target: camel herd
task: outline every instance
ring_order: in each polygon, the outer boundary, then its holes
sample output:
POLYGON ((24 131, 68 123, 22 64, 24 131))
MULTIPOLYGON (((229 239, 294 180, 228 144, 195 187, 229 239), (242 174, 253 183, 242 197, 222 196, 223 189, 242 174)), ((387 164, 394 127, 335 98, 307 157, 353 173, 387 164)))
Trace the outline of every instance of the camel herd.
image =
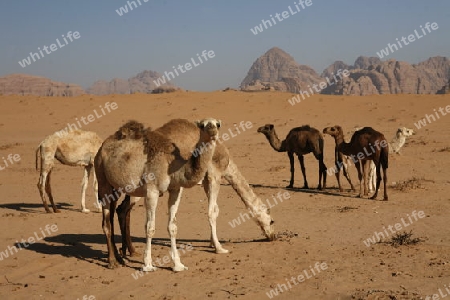
MULTIPOLYGON (((211 231, 211 245, 217 253, 227 253, 218 240, 216 222, 219 212, 217 201, 222 177, 227 180, 249 210, 265 236, 270 240, 275 239, 273 221, 268 208, 254 192, 233 161, 226 146, 218 141, 221 120, 209 118, 194 122, 177 118, 154 130, 136 121, 128 121, 104 141, 94 132, 75 130, 63 135, 54 134, 46 137, 36 150, 36 169, 40 168, 40 177, 37 185, 46 212, 51 213, 46 200, 48 196, 54 212, 58 212, 51 191, 50 178, 55 158, 66 166, 84 166, 84 175, 82 183, 81 212, 88 213, 85 203, 85 194, 91 170, 94 174, 95 205, 103 214, 102 226, 107 242, 109 269, 124 264, 123 256, 136 254, 130 235, 130 221, 131 211, 136 202, 143 196, 146 212, 146 242, 143 271, 153 271, 157 268, 152 264, 151 244, 155 231, 155 221, 158 198, 168 191, 169 222, 168 227, 171 243, 171 256, 174 263, 173 271, 180 271, 188 269, 181 262, 176 245, 177 224, 176 215, 181 198, 183 188, 191 188, 201 180, 208 199, 208 215, 211 231), (113 240, 115 211, 117 212, 122 239, 122 248, 119 252, 113 240), (119 198, 124 195, 121 205, 117 206, 119 198)), ((324 128, 322 132, 333 137, 335 141, 335 173, 340 191, 343 191, 339 176, 341 168, 354 191, 347 166, 353 161, 357 170, 360 183, 360 197, 368 195, 366 187, 370 180, 377 180, 372 199, 376 199, 381 181, 381 170, 383 168, 384 200, 388 200, 386 184, 389 152, 399 153, 400 148, 404 145, 406 137, 413 134, 412 129, 399 128, 394 139, 389 145, 383 134, 369 127, 359 128, 353 133, 350 142, 345 142, 342 127, 336 126, 324 128)), ((312 152, 319 163, 319 179, 318 190, 326 188, 327 169, 324 163, 324 139, 321 132, 311 126, 294 127, 281 142, 271 123, 261 127, 256 131, 264 134, 274 150, 288 153, 291 176, 288 188, 294 188, 294 154, 299 158, 304 181, 304 188, 308 188, 303 156, 312 152)))

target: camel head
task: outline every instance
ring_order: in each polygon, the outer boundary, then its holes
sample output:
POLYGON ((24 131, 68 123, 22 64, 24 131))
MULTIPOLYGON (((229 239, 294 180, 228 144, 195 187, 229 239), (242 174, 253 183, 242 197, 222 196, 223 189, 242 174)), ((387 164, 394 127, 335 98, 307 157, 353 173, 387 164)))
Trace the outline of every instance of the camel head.
POLYGON ((416 133, 411 129, 409 129, 405 127, 402 127, 398 128, 396 135, 398 137, 402 137, 400 136, 406 137, 414 135, 416 133))
POLYGON ((197 125, 201 132, 202 139, 206 139, 205 142, 211 141, 215 141, 218 139, 219 135, 219 129, 221 126, 221 120, 217 120, 213 118, 206 118, 204 119, 195 121, 196 126, 197 125))
POLYGON ((276 235, 274 231, 274 220, 271 218, 270 213, 270 209, 264 204, 262 204, 258 207, 257 211, 254 211, 254 215, 256 216, 255 220, 262 230, 264 234, 268 239, 272 241, 276 239, 276 235))
POLYGON ((274 132, 274 125, 272 124, 267 124, 263 126, 258 128, 257 131, 258 133, 262 133, 267 137, 273 134, 274 132))
POLYGON ((327 127, 323 129, 323 133, 325 134, 332 135, 330 136, 336 137, 340 135, 343 135, 343 131, 341 126, 337 125, 331 127, 327 127))

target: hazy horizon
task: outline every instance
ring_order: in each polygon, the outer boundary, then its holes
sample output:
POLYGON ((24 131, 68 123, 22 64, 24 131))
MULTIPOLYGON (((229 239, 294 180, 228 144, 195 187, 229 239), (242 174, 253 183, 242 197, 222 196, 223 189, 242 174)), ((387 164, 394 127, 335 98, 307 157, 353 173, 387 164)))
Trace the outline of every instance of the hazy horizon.
POLYGON ((155 71, 162 74, 166 71, 173 71, 173 66, 184 65, 194 60, 198 65, 174 78, 171 83, 189 90, 210 91, 228 87, 238 87, 254 61, 272 47, 277 47, 287 52, 300 64, 310 66, 320 75, 324 69, 339 59, 352 66, 358 56, 376 57, 380 50, 417 31, 422 37, 394 51, 381 60, 395 59, 415 64, 434 56, 450 57, 450 41, 447 34, 450 23, 450 2, 442 0, 432 2, 400 0, 393 3, 386 0, 366 3, 352 0, 328 3, 311 0, 311 6, 302 5, 297 1, 247 1, 243 3, 236 1, 222 2, 198 1, 194 4, 180 1, 159 1, 133 0, 136 5, 131 11, 126 1, 115 0, 91 2, 86 1, 55 3, 47 0, 36 2, 26 0, 14 3, 9 2, 2 5, 0 22, 3 42, 0 46, 0 76, 16 73, 22 73, 46 77, 56 81, 78 84, 85 89, 98 80, 108 81, 114 78, 126 79, 146 70, 155 71), (61 44, 24 68, 18 62, 50 45, 56 43, 57 38, 61 44), (271 19, 270 14, 277 22, 256 35, 250 30, 271 19), (422 29, 427 22, 438 24, 438 28, 423 36, 422 29), (198 56, 204 51, 214 51, 215 56, 203 62, 198 56), (67 35, 68 31, 79 32, 79 37, 70 39, 67 35), (115 10, 128 6, 128 12, 121 15, 115 10), (284 10, 286 19, 278 21, 284 10))

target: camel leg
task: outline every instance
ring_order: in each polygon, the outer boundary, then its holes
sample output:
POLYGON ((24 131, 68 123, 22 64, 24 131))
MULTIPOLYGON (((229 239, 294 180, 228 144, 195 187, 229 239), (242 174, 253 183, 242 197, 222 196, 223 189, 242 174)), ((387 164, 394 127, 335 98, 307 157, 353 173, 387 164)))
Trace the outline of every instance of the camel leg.
POLYGON ((321 190, 326 188, 326 181, 327 177, 326 170, 327 169, 326 166, 323 161, 323 156, 322 153, 319 157, 319 180, 318 189, 321 190), (323 187, 322 184, 322 176, 323 178, 323 187))
POLYGON ((92 168, 93 174, 93 184, 95 199, 96 199, 94 205, 97 209, 98 212, 100 212, 102 211, 102 207, 100 203, 99 204, 98 193, 98 182, 97 177, 95 173, 95 168, 92 168))
POLYGON ((48 206, 47 202, 46 185, 47 181, 47 177, 49 173, 47 170, 42 169, 37 185, 43 204, 45 209, 47 213, 51 213, 51 211, 48 206))
POLYGON ((376 186, 376 168, 374 163, 372 162, 370 162, 369 173, 369 192, 374 192, 374 190, 376 186))
POLYGON ((351 180, 348 166, 349 165, 343 164, 343 173, 349 183, 351 187, 351 190, 354 191, 355 191, 355 188, 351 180))
POLYGON ((132 244, 130 232, 130 221, 131 211, 136 202, 130 202, 130 196, 126 194, 125 198, 120 205, 116 209, 118 216, 122 239, 122 247, 120 253, 122 257, 126 257, 126 251, 128 247, 130 254, 130 256, 136 256, 136 251, 132 244))
POLYGON ((211 231, 211 244, 215 249, 216 253, 228 253, 229 251, 223 248, 220 243, 217 236, 217 230, 216 221, 219 214, 219 208, 217 204, 217 198, 219 193, 220 187, 220 178, 213 176, 208 173, 203 181, 204 190, 207 195, 208 199, 208 215, 211 231))
POLYGON ((61 212, 58 210, 54 202, 53 196, 52 195, 51 184, 50 179, 51 181, 51 171, 50 171, 47 176, 46 180, 46 184, 45 186, 46 192, 48 196, 54 212, 57 213, 61 212))
MULTIPOLYGON (((383 175, 384 191, 384 199, 382 200, 388 201, 387 188, 387 168, 384 168, 383 166, 383 175)), ((379 189, 379 181, 377 181, 377 185, 379 189)))
POLYGON ((294 180, 295 167, 294 166, 294 154, 290 152, 288 152, 288 155, 290 163, 290 171, 291 175, 290 182, 288 186, 285 187, 287 188, 293 188, 294 180))
POLYGON ((102 210, 102 227, 107 240, 108 258, 108 266, 111 270, 119 266, 119 263, 123 265, 125 264, 122 258, 119 254, 116 246, 114 240, 114 214, 116 207, 117 201, 111 201, 111 199, 103 199, 102 193, 105 198, 114 197, 114 190, 112 188, 105 190, 100 188, 99 194, 99 198, 102 199, 104 204, 102 210))
POLYGON ((152 271, 156 271, 158 269, 152 264, 151 249, 151 244, 152 238, 155 233, 155 219, 157 204, 159 196, 159 191, 155 187, 151 187, 147 186, 147 194, 145 198, 146 220, 145 230, 146 232, 146 244, 144 252, 144 265, 142 270, 146 272, 152 271))
POLYGON ((343 192, 343 189, 340 180, 340 171, 341 169, 344 165, 342 160, 343 159, 339 157, 337 153, 335 156, 335 167, 334 165, 335 171, 335 175, 338 183, 338 187, 340 192, 343 192))
POLYGON ((302 155, 298 155, 298 160, 299 158, 302 173, 304 181, 304 184, 303 189, 309 189, 306 177, 306 172, 304 164, 304 156, 302 155))
POLYGON ((89 165, 84 167, 84 175, 82 181, 81 200, 81 211, 84 213, 89 213, 90 211, 90 210, 86 208, 85 202, 85 198, 86 190, 88 185, 89 177, 92 167, 93 166, 89 165))
POLYGON ((189 269, 182 264, 180 258, 178 250, 176 245, 177 225, 176 215, 180 202, 183 189, 182 187, 177 190, 169 190, 169 199, 168 203, 169 209, 169 214, 168 231, 170 236, 171 242, 171 249, 170 253, 174 264, 173 271, 178 272, 183 271, 189 269))
POLYGON ((362 163, 359 159, 355 164, 356 170, 357 168, 359 183, 360 181, 360 191, 358 197, 360 197, 361 198, 363 194, 362 189, 362 184, 363 174, 362 167, 362 163))
POLYGON ((368 186, 369 182, 368 180, 369 176, 370 162, 372 162, 367 160, 362 162, 363 166, 363 170, 364 174, 363 176, 364 182, 364 196, 368 196, 368 186))

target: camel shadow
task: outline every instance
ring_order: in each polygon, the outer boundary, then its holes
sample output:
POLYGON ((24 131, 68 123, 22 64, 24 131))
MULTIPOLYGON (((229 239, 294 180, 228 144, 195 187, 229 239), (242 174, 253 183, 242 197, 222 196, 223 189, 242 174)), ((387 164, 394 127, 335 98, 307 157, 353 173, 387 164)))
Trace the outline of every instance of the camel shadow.
MULTIPOLYGON (((36 213, 46 213, 42 203, 8 203, 4 204, 0 204, 0 208, 15 210, 19 212, 36 213)), ((58 209, 63 210, 76 211, 80 211, 76 209, 74 209, 72 204, 66 203, 62 202, 64 203, 59 203, 56 205, 58 209)))
POLYGON ((260 184, 252 184, 251 186, 256 189, 257 188, 264 188, 282 190, 291 191, 296 193, 315 194, 319 194, 336 197, 344 197, 355 198, 365 200, 378 201, 365 198, 361 198, 357 196, 357 191, 353 191, 349 188, 344 190, 344 192, 340 192, 337 186, 331 187, 327 187, 319 191, 317 188, 311 188, 307 189, 301 188, 289 188, 277 186, 273 186, 260 184))
MULTIPOLYGON (((59 234, 61 235, 50 236, 43 239, 46 243, 40 242, 34 243, 23 249, 46 255, 60 255, 66 257, 72 257, 104 267, 108 266, 108 257, 106 243, 106 239, 104 234, 59 234), (92 248, 92 244, 102 245, 102 251, 92 248)), ((177 247, 179 248, 181 244, 189 244, 193 245, 196 251, 215 253, 214 249, 209 246, 210 240, 192 239, 177 239, 177 247)), ((154 238, 152 241, 152 246, 158 246, 170 248, 170 238, 154 238)), ((132 263, 142 263, 142 255, 138 255, 139 260, 134 257, 127 256, 127 260, 132 263)), ((266 239, 254 239, 249 240, 230 242, 227 243, 238 243, 261 242, 266 241, 266 239)), ((147 240, 143 237, 132 237, 133 244, 140 243, 145 244, 147 240)), ((114 241, 119 249, 121 245, 121 235, 114 235, 114 241)), ((226 241, 219 241, 223 243, 226 241)))

